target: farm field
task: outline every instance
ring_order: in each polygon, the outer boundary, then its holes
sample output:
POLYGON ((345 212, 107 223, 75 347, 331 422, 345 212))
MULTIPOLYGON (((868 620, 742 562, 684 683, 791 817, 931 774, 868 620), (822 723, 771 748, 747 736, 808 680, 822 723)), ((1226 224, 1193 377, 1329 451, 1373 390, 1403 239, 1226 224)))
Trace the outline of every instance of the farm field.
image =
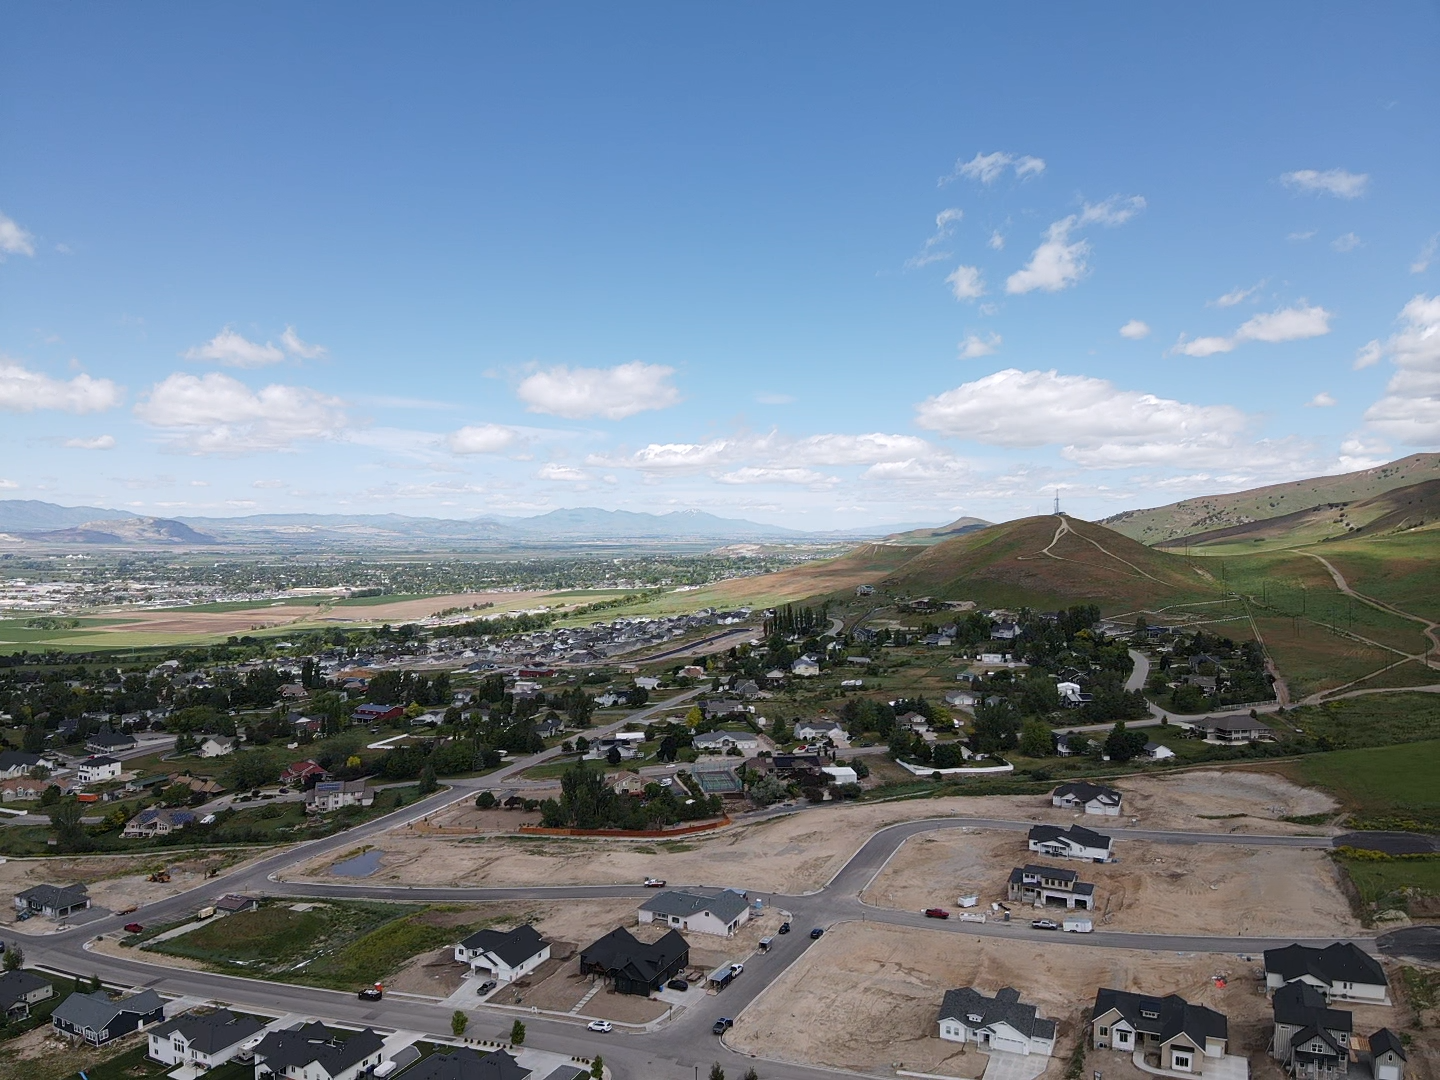
POLYGON ((1425 741, 1348 750, 1305 757, 1295 764, 1296 769, 1305 782, 1332 792, 1355 818, 1392 818, 1412 819, 1432 829, 1440 825, 1440 785, 1435 781, 1440 774, 1440 740, 1425 741))

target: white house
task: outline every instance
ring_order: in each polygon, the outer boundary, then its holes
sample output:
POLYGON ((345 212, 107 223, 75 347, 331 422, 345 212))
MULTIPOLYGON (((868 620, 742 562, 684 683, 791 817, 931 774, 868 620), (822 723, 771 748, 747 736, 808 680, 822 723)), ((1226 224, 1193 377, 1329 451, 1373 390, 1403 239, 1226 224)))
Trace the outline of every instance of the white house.
POLYGON ((374 792, 366 779, 346 781, 319 781, 306 795, 305 801, 307 811, 318 812, 326 812, 349 806, 371 806, 374 801, 374 792))
POLYGON ((1111 837, 1074 825, 1066 829, 1051 825, 1032 826, 1028 836, 1028 850, 1052 857, 1079 859, 1100 863, 1110 861, 1113 842, 1111 837))
POLYGON ((844 730, 838 722, 831 720, 810 720, 798 722, 795 726, 794 731, 795 739, 803 741, 821 740, 828 738, 838 743, 844 736, 844 730))
POLYGON ((119 760, 105 756, 92 756, 81 762, 77 768, 77 777, 79 782, 83 784, 97 783, 120 777, 122 764, 119 760))
POLYGON ((685 890, 665 890, 645 902, 639 909, 639 923, 658 922, 674 929, 712 934, 719 936, 730 936, 750 918, 750 907, 744 894, 731 890, 708 892, 685 890))
POLYGON ((821 772, 831 777, 835 784, 853 784, 859 782, 859 777, 855 769, 849 766, 830 765, 821 767, 821 772))
POLYGON ((818 661, 813 657, 807 655, 799 658, 791 664, 791 674, 802 677, 814 677, 820 675, 820 667, 818 661))
POLYGON ((1383 969, 1375 958, 1352 943, 1342 942, 1319 948, 1296 944, 1264 951, 1267 993, 1293 982, 1301 981, 1313 986, 1329 1001, 1340 1000, 1376 1004, 1389 1004, 1388 981, 1383 969))
POLYGON ((237 740, 232 737, 220 735, 208 735, 199 741, 196 753, 202 758, 211 758, 228 755, 235 750, 237 740))
POLYGON ((288 1080, 354 1080, 383 1061, 384 1039, 370 1028, 350 1033, 346 1037, 318 1022, 309 1022, 287 1030, 269 1032, 254 1050, 257 1080, 267 1076, 282 1077, 288 1080))
POLYGON ((1035 1006, 1022 1004, 1017 990, 1006 986, 990 998, 971 987, 947 990, 938 1017, 940 1037, 944 1040, 962 1043, 973 1042, 983 1049, 994 1049, 1022 1055, 1036 1054, 1049 1057, 1053 1052, 1057 1033, 1055 1021, 1040 1017, 1035 1006))
POLYGON ((186 1065, 201 1069, 208 1069, 228 1062, 238 1053, 242 1044, 264 1030, 265 1024, 249 1016, 238 1016, 223 1008, 205 1014, 186 1013, 164 1022, 150 1031, 148 1057, 168 1065, 186 1065))
POLYGON ((1116 790, 1082 781, 1060 784, 1052 793, 1052 805, 1059 808, 1072 809, 1083 809, 1085 813, 1109 816, 1119 816, 1123 796, 1116 790))
POLYGON ((1171 759, 1176 756, 1173 750, 1165 746, 1152 741, 1146 743, 1145 750, 1145 755, 1148 759, 1157 761, 1171 759))
POLYGON ((698 734, 693 737, 692 744, 695 750, 702 753, 723 753, 733 748, 743 751, 758 749, 759 741, 758 736, 747 731, 734 731, 722 730, 698 734))
POLYGON ((480 930, 455 945, 454 956, 457 962, 468 964, 472 972, 481 969, 489 971, 498 982, 508 983, 529 974, 551 957, 551 945, 531 925, 525 924, 510 931, 480 930))
POLYGON ((1077 705, 1081 703, 1081 688, 1079 684, 1072 681, 1057 682, 1056 689, 1058 694, 1063 703, 1069 705, 1077 705))

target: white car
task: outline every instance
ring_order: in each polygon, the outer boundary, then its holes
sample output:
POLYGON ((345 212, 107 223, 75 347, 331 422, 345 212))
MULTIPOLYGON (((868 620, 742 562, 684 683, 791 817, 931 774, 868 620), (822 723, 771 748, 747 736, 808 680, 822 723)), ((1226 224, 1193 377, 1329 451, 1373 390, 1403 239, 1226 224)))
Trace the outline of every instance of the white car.
POLYGON ((731 967, 732 976, 737 976, 743 973, 744 967, 742 963, 733 963, 729 966, 731 967))
POLYGON ((587 1026, 590 1031, 602 1033, 608 1033, 613 1030, 613 1026, 611 1022, 606 1020, 595 1020, 590 1022, 587 1026))
POLYGON ((673 785, 673 778, 667 777, 663 777, 659 782, 662 787, 669 787, 673 785))

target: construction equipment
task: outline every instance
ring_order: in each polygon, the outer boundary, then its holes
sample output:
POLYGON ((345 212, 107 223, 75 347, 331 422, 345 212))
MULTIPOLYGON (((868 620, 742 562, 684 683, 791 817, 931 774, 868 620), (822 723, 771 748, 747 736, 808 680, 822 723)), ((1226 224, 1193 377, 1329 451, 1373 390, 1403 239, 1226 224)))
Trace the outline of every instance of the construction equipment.
POLYGON ((147 882, 158 883, 169 883, 171 880, 171 875, 169 871, 162 870, 150 874, 147 878, 147 882))

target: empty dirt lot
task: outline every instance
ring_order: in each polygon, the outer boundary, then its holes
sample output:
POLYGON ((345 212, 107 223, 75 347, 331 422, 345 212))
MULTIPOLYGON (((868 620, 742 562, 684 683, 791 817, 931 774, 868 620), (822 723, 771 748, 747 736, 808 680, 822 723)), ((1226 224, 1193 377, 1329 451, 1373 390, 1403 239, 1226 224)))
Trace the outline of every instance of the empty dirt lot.
MULTIPOLYGON (((1101 986, 1157 994, 1174 993, 1227 1014, 1234 1052, 1261 1052, 1268 1035, 1270 1009, 1254 973, 1260 964, 1224 954, 1182 956, 1064 944, 1050 946, 852 922, 833 929, 740 1015, 727 1041, 743 1052, 800 1063, 868 1071, 888 1071, 891 1067, 958 1077, 979 1077, 988 1059, 972 1047, 966 1052, 938 1038, 937 1012, 946 989, 972 985, 988 994, 1012 985, 1046 1017, 1059 1021, 1059 1040, 1046 1077, 1060 1078, 1075 1040, 1078 1020, 1101 986), (1227 987, 1216 987, 1211 976, 1229 975, 1227 987)), ((1356 1029, 1366 1031, 1405 1020, 1395 1008, 1357 1008, 1356 1029)), ((1121 1056, 1092 1051, 1086 1068, 1107 1071, 1121 1056)))
MULTIPOLYGON (((1103 865, 1045 858, 1027 850, 1024 834, 969 830, 947 830, 910 838, 862 896, 867 903, 916 911, 932 906, 952 907, 961 893, 978 892, 982 903, 1005 899, 1009 870, 1031 861, 1070 868, 1096 886, 1096 922, 1107 929, 1164 933, 1324 936, 1349 934, 1361 929, 1341 889, 1338 870, 1323 851, 1210 845, 1171 845, 1117 839, 1115 849, 1119 862, 1103 865)), ((1031 909, 1018 909, 1016 917, 1030 917, 1031 909)))

